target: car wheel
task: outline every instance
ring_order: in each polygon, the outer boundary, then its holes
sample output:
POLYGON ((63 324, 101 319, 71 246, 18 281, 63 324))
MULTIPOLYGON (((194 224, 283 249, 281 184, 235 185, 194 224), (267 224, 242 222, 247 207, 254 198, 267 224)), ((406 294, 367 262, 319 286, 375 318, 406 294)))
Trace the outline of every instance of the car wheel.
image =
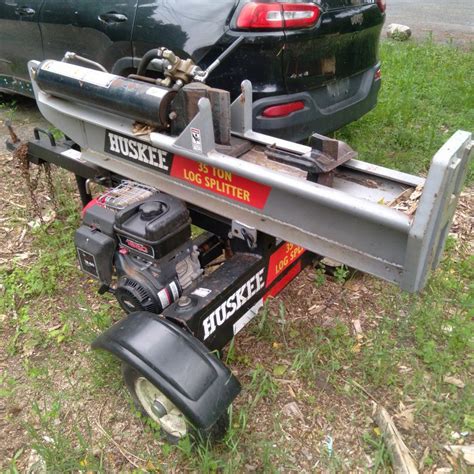
POLYGON ((181 411, 175 406, 171 400, 167 397, 151 382, 145 377, 133 368, 127 364, 122 364, 122 372, 124 381, 131 395, 135 405, 141 414, 153 420, 169 443, 176 444, 189 435, 193 441, 200 442, 213 442, 223 438, 228 429, 229 421, 229 417, 227 411, 216 421, 216 423, 206 430, 194 428, 181 411))

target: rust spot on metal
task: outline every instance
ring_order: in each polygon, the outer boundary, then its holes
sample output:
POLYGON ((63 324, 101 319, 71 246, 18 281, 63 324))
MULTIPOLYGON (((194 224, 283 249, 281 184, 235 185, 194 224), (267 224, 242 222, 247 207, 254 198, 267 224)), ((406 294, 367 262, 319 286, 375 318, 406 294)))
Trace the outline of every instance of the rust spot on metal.
POLYGON ((20 142, 20 140, 16 134, 13 128, 12 124, 10 120, 6 120, 5 124, 7 128, 13 144, 16 144, 20 142))
POLYGON ((374 189, 378 189, 382 186, 380 184, 373 180, 362 176, 359 177, 355 175, 350 175, 343 173, 338 172, 337 174, 339 178, 361 185, 365 187, 374 189))

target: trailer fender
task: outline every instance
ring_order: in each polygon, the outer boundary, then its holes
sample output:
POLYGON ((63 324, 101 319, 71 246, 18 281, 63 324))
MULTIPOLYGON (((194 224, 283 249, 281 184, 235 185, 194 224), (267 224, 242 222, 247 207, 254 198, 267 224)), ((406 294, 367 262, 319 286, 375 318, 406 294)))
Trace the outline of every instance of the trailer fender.
POLYGON ((241 387, 237 379, 224 364, 211 353, 208 348, 192 335, 164 318, 148 312, 135 312, 122 319, 100 335, 92 344, 92 348, 107 350, 142 374, 169 398, 195 427, 205 429, 213 425, 225 411, 240 391, 241 387))

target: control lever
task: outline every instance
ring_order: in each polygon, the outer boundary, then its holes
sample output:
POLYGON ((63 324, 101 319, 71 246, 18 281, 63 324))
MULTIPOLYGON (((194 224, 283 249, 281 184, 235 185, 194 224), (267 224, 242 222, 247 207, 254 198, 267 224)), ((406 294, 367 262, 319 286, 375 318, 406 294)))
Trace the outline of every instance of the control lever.
POLYGON ((227 49, 223 51, 219 57, 212 63, 208 67, 207 69, 203 71, 199 68, 196 69, 194 77, 194 81, 205 83, 209 75, 220 65, 224 58, 225 58, 235 50, 238 46, 244 39, 244 36, 240 36, 237 40, 232 43, 227 49))

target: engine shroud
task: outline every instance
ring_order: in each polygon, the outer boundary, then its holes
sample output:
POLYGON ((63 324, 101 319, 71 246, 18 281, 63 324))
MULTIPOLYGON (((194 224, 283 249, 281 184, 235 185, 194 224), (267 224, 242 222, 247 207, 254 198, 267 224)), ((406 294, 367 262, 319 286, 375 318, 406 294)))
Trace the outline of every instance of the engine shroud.
POLYGON ((191 223, 188 210, 182 202, 173 197, 160 193, 145 201, 134 204, 116 213, 114 228, 118 238, 120 245, 129 249, 133 253, 138 254, 146 258, 160 259, 190 239, 191 235, 191 223))
POLYGON ((180 297, 184 288, 190 285, 202 272, 198 254, 191 239, 191 222, 188 209, 183 202, 176 198, 153 190, 144 190, 142 185, 131 182, 127 182, 97 198, 95 203, 85 209, 83 223, 76 233, 75 240, 80 263, 83 270, 100 281, 106 289, 114 293, 121 307, 128 313, 138 311, 160 312, 180 297), (122 207, 116 205, 120 200, 127 203, 122 207))

